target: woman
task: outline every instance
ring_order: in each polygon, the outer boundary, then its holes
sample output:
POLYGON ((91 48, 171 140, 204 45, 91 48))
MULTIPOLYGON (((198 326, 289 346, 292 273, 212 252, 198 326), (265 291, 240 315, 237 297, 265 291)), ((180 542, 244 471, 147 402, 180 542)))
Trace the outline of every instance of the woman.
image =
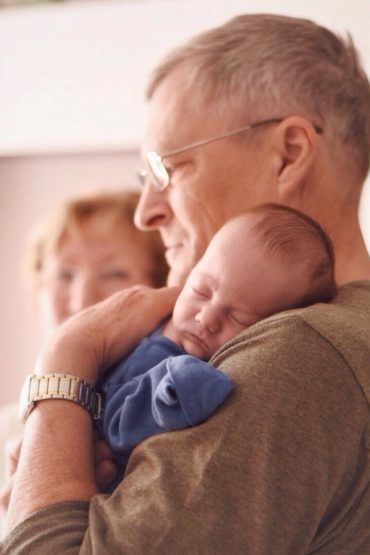
MULTIPOLYGON (((32 285, 34 301, 44 337, 71 315, 108 297, 119 290, 137 284, 159 287, 165 284, 167 268, 163 255, 163 248, 157 232, 142 232, 134 226, 133 215, 140 194, 130 191, 126 192, 101 193, 68 201, 61 205, 47 218, 39 223, 32 231, 28 239, 28 247, 26 255, 26 268, 32 285)), ((8 439, 21 430, 17 414, 18 403, 10 403, 0 408, 0 453, 4 453, 4 446, 8 439)), ((0 456, 0 482, 4 482, 6 475, 12 474, 14 459, 12 455, 17 452, 19 440, 13 437, 8 443, 8 470, 4 468, 4 457, 0 456)), ((102 444, 97 447, 103 458, 107 453, 102 444)))
POLYGON ((70 316, 124 288, 136 284, 141 284, 158 287, 165 284, 167 269, 163 256, 163 250, 158 233, 144 233, 136 228, 133 223, 133 216, 139 196, 136 192, 102 193, 100 194, 67 202, 61 206, 46 220, 40 223, 33 231, 30 237, 27 259, 27 263, 31 276, 36 304, 40 317, 42 329, 46 334, 70 316))

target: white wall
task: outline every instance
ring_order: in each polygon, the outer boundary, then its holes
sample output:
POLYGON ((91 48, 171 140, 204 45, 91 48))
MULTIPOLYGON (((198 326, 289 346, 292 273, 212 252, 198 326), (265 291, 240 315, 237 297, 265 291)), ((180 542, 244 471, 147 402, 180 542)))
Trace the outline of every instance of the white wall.
POLYGON ((32 372, 34 360, 41 344, 41 335, 36 315, 32 305, 29 284, 21 271, 21 262, 25 249, 25 237, 32 226, 42 217, 46 215, 65 198, 103 189, 112 190, 131 188, 137 183, 133 178, 138 165, 138 153, 131 153, 115 153, 12 157, 0 158, 0 305, 1 309, 0 326, 0 404, 17 397, 24 375, 32 372))
MULTIPOLYGON (((2 262, 0 269, 0 303, 2 316, 0 320, 0 403, 15 397, 24 374, 31 371, 34 357, 39 345, 39 337, 29 300, 20 280, 19 264, 26 232, 30 225, 64 197, 77 194, 88 189, 126 187, 132 185, 131 176, 137 164, 136 149, 140 141, 145 118, 143 91, 146 77, 150 69, 165 51, 197 32, 217 24, 238 13, 268 11, 311 18, 341 32, 350 31, 362 54, 365 66, 370 74, 370 45, 369 36, 370 4, 369 0, 273 0, 103 0, 72 2, 0 10, 0 253, 2 262)), ((370 185, 367 184, 361 209, 362 224, 370 249, 370 185)))
POLYGON ((95 1, 48 4, 2 10, 0 14, 0 130, 0 152, 6 153, 83 149, 136 147, 141 135, 144 118, 143 90, 147 74, 158 58, 171 47, 193 34, 244 11, 271 11, 312 18, 341 32, 350 31, 363 54, 366 67, 370 73, 370 47, 369 34, 370 0, 310 0, 171 0, 101 0, 95 1))

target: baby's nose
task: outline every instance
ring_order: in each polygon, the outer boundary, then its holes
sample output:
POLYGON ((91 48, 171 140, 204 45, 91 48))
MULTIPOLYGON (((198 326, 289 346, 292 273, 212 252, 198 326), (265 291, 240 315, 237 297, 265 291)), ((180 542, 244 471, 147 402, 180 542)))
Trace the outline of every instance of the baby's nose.
POLYGON ((219 332, 221 327, 219 318, 217 312, 211 308, 207 307, 202 309, 195 318, 198 325, 202 328, 206 330, 210 333, 214 334, 219 332))

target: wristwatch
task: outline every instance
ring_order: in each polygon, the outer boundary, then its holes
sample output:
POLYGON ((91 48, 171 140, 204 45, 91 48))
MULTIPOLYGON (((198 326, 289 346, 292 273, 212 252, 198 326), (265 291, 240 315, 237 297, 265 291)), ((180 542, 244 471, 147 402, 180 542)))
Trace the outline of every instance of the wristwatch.
POLYGON ((28 375, 22 389, 19 406, 19 419, 24 423, 35 406, 36 402, 48 399, 60 399, 72 401, 87 410, 95 421, 100 417, 101 403, 101 397, 90 383, 76 376, 68 374, 60 374, 56 373, 41 376, 33 375, 28 375))

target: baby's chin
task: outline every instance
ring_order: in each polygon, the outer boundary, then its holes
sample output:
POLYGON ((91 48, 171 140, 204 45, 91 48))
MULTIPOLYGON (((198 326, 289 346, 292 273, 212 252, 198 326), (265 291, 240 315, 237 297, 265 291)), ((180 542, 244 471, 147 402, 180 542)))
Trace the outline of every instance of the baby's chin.
POLYGON ((183 349, 185 350, 187 354, 194 356, 202 360, 207 361, 211 357, 213 353, 208 346, 203 343, 201 339, 200 339, 195 336, 187 336, 183 338, 182 345, 183 349))

